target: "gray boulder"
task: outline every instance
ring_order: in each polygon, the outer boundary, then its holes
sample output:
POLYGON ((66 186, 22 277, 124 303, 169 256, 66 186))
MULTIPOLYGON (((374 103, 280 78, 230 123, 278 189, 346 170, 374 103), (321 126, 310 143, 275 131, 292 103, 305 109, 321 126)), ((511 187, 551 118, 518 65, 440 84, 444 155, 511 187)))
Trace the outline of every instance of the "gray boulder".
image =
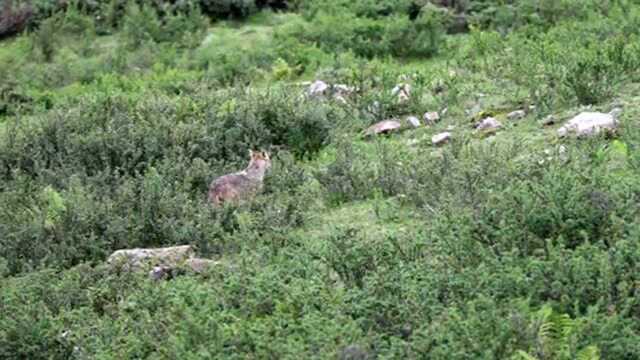
POLYGON ((319 80, 317 80, 311 84, 308 89, 308 95, 311 97, 315 97, 324 95, 329 89, 329 85, 323 81, 319 80))
POLYGON ((402 127, 400 122, 393 120, 385 120, 374 124, 365 130, 365 136, 369 136, 381 134, 386 134, 398 130, 402 127))
POLYGON ((412 127, 416 128, 420 127, 421 124, 419 119, 417 117, 413 116, 408 116, 406 120, 412 127))
POLYGON ((572 134, 578 137, 583 137, 596 135, 603 131, 612 131, 616 129, 618 125, 617 118, 622 110, 619 109, 614 109, 613 111, 607 114, 606 113, 592 112, 584 112, 574 117, 557 130, 557 133, 561 138, 572 134))
POLYGON ((516 110, 507 114, 507 119, 513 121, 515 120, 519 120, 525 117, 526 116, 526 112, 523 110, 516 110))
POLYGON ((432 143, 435 147, 436 146, 442 145, 448 142, 451 138, 451 133, 449 132, 444 132, 434 135, 432 138, 432 143))
POLYGON ((147 248, 125 249, 116 251, 108 258, 107 263, 113 268, 128 271, 135 271, 146 270, 153 266, 162 266, 175 267, 184 263, 195 255, 192 246, 186 245, 180 246, 160 248, 147 248))
POLYGON ((496 119, 492 117, 488 117, 476 124, 476 130, 496 130, 502 127, 502 124, 496 119))
POLYGON ((435 123, 439 121, 440 120, 440 116, 438 112, 428 112, 424 114, 423 118, 426 124, 430 125, 435 123))
POLYGON ((202 273, 207 271, 211 267, 218 264, 219 262, 207 259, 195 258, 195 252, 191 246, 187 245, 161 248, 147 248, 125 249, 114 252, 107 260, 110 267, 115 270, 130 272, 137 272, 148 271, 149 277, 154 280, 159 280, 173 277, 177 273, 181 271, 191 271, 197 273, 202 273))

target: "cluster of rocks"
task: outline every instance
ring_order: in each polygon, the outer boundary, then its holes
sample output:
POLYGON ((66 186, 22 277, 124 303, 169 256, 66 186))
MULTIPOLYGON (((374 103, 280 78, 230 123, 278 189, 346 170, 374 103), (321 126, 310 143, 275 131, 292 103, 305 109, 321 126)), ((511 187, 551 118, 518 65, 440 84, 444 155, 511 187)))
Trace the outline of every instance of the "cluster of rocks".
POLYGON ((156 280, 171 278, 179 273, 191 271, 191 272, 200 273, 206 272, 209 268, 218 264, 218 262, 207 259, 196 258, 194 249, 189 245, 181 246, 159 248, 146 248, 126 249, 115 251, 107 260, 108 265, 114 270, 128 272, 148 272, 150 278, 156 280))
MULTIPOLYGON (((573 134, 579 137, 594 135, 606 131, 614 131, 617 127, 617 117, 621 111, 617 108, 608 114, 595 112, 583 112, 571 119, 557 130, 558 136, 563 137, 573 134)), ((407 116, 404 122, 397 118, 387 119, 376 123, 365 129, 364 136, 387 134, 408 128, 418 128, 424 125, 431 126, 438 122, 448 109, 445 109, 441 112, 426 112, 422 117, 414 116, 407 116)), ((345 98, 358 89, 341 84, 330 85, 320 80, 308 84, 307 96, 313 98, 326 98, 331 97, 345 103, 345 98)), ((484 136, 491 136, 504 127, 502 123, 494 117, 482 112, 477 108, 478 120, 473 126, 477 134, 484 136)), ((412 86, 407 82, 400 82, 390 92, 398 103, 405 103, 411 98, 412 86)), ((434 146, 438 146, 448 143, 452 137, 451 128, 446 131, 438 133, 432 136, 431 141, 434 146)), ((528 111, 536 108, 532 106, 525 109, 520 109, 509 112, 504 119, 513 122, 526 118, 528 111)), ((555 116, 551 115, 543 120, 543 126, 554 125, 557 121, 555 116)), ((373 108, 379 108, 379 103, 373 103, 373 108)), ((405 75, 401 80, 410 80, 405 75)))
MULTIPOLYGON (((408 127, 413 128, 418 128, 424 125, 429 126, 434 124, 440 120, 441 116, 439 112, 427 112, 422 117, 422 121, 416 116, 406 116, 404 125, 401 120, 396 118, 384 120, 376 123, 367 128, 364 132, 366 137, 375 135, 386 134, 403 129, 408 127)), ((446 109, 442 111, 446 114, 446 109)))
POLYGON ((357 90, 355 87, 351 87, 347 85, 341 84, 328 84, 321 80, 317 80, 311 83, 303 83, 303 85, 308 85, 306 95, 310 98, 332 98, 337 101, 344 103, 347 103, 346 98, 357 90))

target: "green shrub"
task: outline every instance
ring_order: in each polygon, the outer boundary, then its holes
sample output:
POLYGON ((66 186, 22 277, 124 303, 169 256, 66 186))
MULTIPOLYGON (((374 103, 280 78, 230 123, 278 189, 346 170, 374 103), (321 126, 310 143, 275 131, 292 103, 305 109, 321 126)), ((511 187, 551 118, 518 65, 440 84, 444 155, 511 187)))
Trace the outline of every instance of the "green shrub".
POLYGON ((219 19, 233 18, 238 19, 246 18, 257 11, 255 0, 201 0, 201 5, 203 9, 203 12, 214 18, 219 19))
POLYGON ((20 32, 26 28, 29 20, 32 15, 32 9, 27 5, 18 5, 11 0, 3 2, 0 12, 0 39, 20 32))
POLYGON ((43 21, 38 29, 35 33, 33 39, 34 48, 39 52, 46 62, 50 62, 53 58, 54 54, 57 49, 57 43, 58 39, 56 36, 59 20, 57 17, 52 17, 43 21))

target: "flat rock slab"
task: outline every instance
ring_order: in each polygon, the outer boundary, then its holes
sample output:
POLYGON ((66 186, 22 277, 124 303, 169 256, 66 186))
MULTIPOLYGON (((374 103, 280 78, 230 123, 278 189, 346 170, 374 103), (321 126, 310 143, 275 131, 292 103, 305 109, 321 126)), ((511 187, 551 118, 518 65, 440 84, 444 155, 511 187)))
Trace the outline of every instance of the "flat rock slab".
POLYGON ((438 112, 428 112, 424 114, 423 118, 426 124, 429 125, 433 124, 440 120, 440 116, 438 112))
POLYGON ((128 272, 137 272, 148 271, 149 277, 154 280, 165 279, 186 271, 191 271, 197 273, 203 273, 213 266, 220 263, 214 260, 197 258, 194 257, 195 253, 191 246, 187 245, 185 246, 180 246, 160 248, 147 248, 125 249, 116 251, 108 258, 107 262, 113 269, 128 272))
POLYGON ((125 249, 116 251, 108 258, 107 263, 112 267, 127 271, 134 271, 145 270, 152 266, 162 266, 175 267, 186 262, 186 261, 194 256, 194 249, 189 245, 181 246, 159 248, 147 248, 125 249))
POLYGON ((374 124, 365 130, 365 136, 369 136, 388 133, 396 131, 402 127, 401 123, 395 120, 385 120, 374 124))
POLYGON ((481 121, 476 125, 476 130, 496 130, 502 127, 502 125, 499 121, 492 117, 488 117, 481 121))
POLYGON ((512 121, 517 120, 524 119, 522 118, 526 117, 526 112, 523 110, 516 110, 507 114, 507 119, 512 121))
POLYGON ((434 135, 432 138, 432 143, 435 147, 436 146, 442 145, 448 142, 451 138, 451 133, 449 132, 444 132, 434 135))
POLYGON ((573 134, 579 137, 590 136, 598 134, 603 130, 615 130, 617 127, 617 123, 614 114, 610 114, 595 112, 583 112, 570 120, 557 130, 557 134, 562 137, 573 134))
POLYGON ((171 278, 184 271, 185 270, 189 270, 198 274, 204 273, 212 267, 219 264, 219 262, 207 259, 195 258, 191 258, 186 260, 182 266, 170 266, 162 265, 154 266, 149 272, 149 278, 153 280, 161 280, 171 278))
POLYGON ((421 124, 419 119, 417 117, 413 116, 408 116, 406 120, 411 126, 415 128, 420 127, 421 124))

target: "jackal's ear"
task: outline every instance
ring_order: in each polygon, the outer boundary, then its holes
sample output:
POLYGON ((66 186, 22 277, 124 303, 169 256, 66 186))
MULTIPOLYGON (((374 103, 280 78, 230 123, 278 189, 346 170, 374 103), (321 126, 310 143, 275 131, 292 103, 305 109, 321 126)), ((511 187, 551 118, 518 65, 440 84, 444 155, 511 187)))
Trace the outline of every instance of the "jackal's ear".
POLYGON ((251 159, 252 158, 254 157, 254 153, 252 149, 249 149, 249 154, 251 159))
POLYGON ((269 155, 267 151, 263 150, 261 150, 262 157, 267 160, 269 160, 269 155))

